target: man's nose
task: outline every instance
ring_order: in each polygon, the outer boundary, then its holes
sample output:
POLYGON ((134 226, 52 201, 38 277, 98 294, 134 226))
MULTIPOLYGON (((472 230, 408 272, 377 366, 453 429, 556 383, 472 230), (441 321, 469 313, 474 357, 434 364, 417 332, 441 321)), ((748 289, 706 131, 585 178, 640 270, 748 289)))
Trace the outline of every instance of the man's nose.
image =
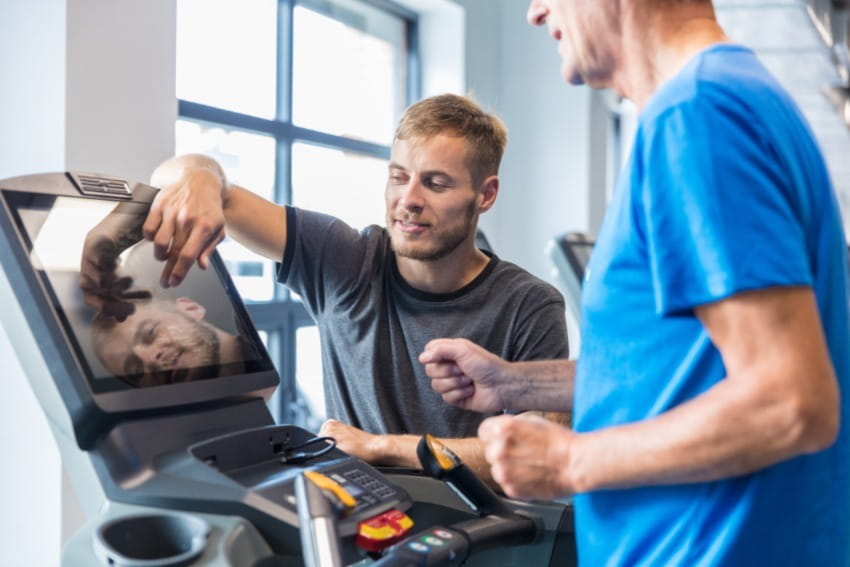
POLYGON ((538 26, 544 24, 548 15, 548 9, 541 0, 531 0, 527 12, 527 20, 530 25, 538 26))
POLYGON ((422 188, 420 183, 416 178, 412 178, 403 188, 399 200, 399 204, 405 209, 410 210, 421 211, 424 207, 424 200, 422 194, 422 188))
POLYGON ((134 353, 143 363, 146 369, 152 368, 157 368, 161 363, 163 354, 161 349, 155 343, 150 345, 144 344, 135 345, 133 349, 134 353))

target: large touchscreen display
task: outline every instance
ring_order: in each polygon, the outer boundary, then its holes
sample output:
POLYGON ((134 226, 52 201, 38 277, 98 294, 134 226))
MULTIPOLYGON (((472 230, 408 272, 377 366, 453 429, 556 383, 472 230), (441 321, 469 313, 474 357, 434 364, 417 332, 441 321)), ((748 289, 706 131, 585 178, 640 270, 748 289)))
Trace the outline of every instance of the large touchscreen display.
POLYGON ((94 393, 219 378, 272 369, 271 362, 219 261, 205 271, 195 266, 181 285, 167 289, 158 284, 164 264, 154 258, 153 245, 141 238, 141 227, 149 207, 142 203, 5 191, 6 199, 26 243, 31 264, 40 277, 94 393))

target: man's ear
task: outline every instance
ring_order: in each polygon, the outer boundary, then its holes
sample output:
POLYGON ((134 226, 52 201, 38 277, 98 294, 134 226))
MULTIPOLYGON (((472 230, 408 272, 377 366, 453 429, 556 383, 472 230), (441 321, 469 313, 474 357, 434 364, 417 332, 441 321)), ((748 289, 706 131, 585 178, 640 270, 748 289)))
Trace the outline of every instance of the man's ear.
POLYGON ((197 320, 201 320, 205 317, 206 311, 205 307, 191 299, 186 297, 180 297, 176 299, 176 306, 179 311, 197 320))
POLYGON ((478 212, 481 213, 488 211, 493 205, 495 203, 499 187, 499 177, 494 175, 485 179, 479 190, 478 201, 478 212))

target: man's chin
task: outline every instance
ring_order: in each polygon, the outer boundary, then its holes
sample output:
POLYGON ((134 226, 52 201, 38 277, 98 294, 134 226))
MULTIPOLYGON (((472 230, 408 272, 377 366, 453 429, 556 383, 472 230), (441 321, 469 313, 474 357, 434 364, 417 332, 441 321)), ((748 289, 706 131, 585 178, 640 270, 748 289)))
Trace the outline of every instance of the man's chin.
POLYGON ((564 64, 561 69, 561 74, 564 81, 569 84, 575 86, 580 86, 586 84, 583 76, 572 66, 564 64))
POLYGON ((399 247, 393 246, 393 251, 395 252, 396 256, 408 259, 422 261, 427 261, 435 259, 433 251, 411 246, 403 246, 399 247))
POLYGON ((441 235, 435 234, 429 234, 422 237, 408 237, 390 233, 390 244, 396 256, 413 260, 433 262, 444 258, 454 252, 466 239, 470 238, 471 229, 460 232, 441 235))
POLYGON ((403 238, 391 239, 391 246, 393 251, 397 257, 420 261, 430 261, 439 259, 441 250, 435 250, 433 246, 429 246, 427 242, 412 242, 403 238))

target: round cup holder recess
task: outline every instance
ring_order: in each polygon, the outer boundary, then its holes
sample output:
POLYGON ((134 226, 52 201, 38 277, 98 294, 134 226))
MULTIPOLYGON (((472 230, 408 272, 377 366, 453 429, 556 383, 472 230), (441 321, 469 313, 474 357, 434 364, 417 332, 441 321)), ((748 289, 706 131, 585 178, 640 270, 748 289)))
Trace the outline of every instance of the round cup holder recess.
POLYGON ((104 522, 93 533, 93 544, 96 555, 103 565, 118 567, 175 567, 187 565, 199 557, 205 549, 210 529, 209 524, 199 517, 187 514, 169 513, 147 513, 117 517, 104 522))

